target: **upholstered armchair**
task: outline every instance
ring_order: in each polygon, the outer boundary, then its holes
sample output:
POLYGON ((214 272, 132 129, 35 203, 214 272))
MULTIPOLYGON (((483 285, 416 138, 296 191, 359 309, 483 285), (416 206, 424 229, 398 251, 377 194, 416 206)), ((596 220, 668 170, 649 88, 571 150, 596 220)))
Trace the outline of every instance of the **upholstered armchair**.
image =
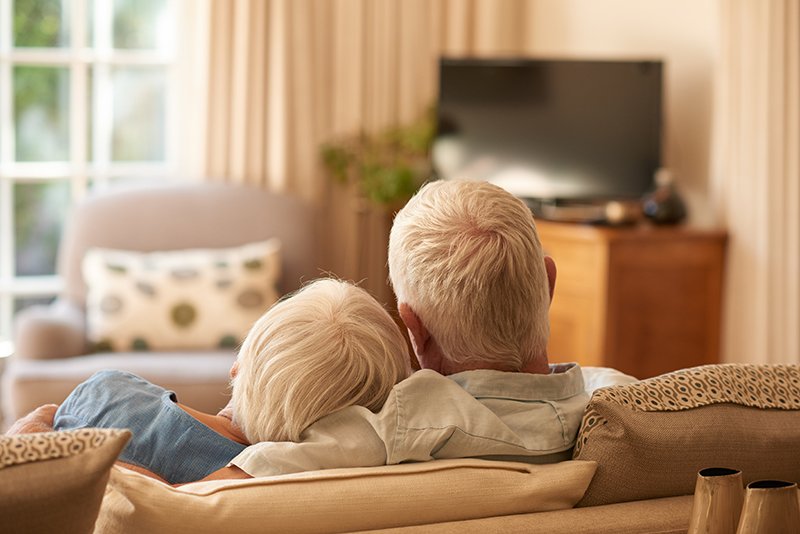
POLYGON ((227 404, 229 371, 235 357, 235 342, 208 350, 141 350, 149 347, 126 346, 109 352, 87 338, 87 283, 82 275, 87 251, 98 248, 145 252, 202 249, 216 250, 276 238, 280 240, 280 273, 275 290, 276 296, 294 290, 319 274, 316 263, 315 222, 310 208, 294 197, 241 186, 193 183, 135 188, 108 192, 91 197, 76 207, 67 223, 60 245, 57 271, 63 277, 63 291, 51 305, 31 307, 20 312, 15 325, 15 352, 6 366, 3 378, 3 408, 6 421, 13 421, 41 404, 61 402, 75 386, 100 369, 113 368, 132 372, 176 392, 180 401, 200 410, 214 412, 227 404))

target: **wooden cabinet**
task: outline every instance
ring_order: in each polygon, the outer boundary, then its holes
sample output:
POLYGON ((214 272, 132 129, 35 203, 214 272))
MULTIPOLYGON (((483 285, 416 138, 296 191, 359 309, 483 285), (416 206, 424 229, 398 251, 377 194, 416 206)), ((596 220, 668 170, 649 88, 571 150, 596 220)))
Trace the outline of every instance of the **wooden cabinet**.
POLYGON ((609 366, 642 379, 685 367, 719 362, 721 302, 726 234, 721 231, 699 230, 686 227, 658 227, 644 226, 612 228, 537 221, 537 227, 546 254, 554 257, 558 272, 554 299, 550 309, 551 337, 548 349, 551 362, 576 361, 585 366, 609 366))

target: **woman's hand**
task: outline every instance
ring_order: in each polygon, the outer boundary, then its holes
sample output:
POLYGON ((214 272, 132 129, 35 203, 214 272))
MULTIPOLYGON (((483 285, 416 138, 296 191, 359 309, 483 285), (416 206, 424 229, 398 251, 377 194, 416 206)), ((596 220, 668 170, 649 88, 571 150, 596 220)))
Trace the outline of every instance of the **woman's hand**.
POLYGON ((31 433, 49 432, 53 431, 54 416, 58 408, 57 404, 47 404, 37 408, 33 411, 20 419, 13 424, 6 433, 6 435, 11 435, 31 433))

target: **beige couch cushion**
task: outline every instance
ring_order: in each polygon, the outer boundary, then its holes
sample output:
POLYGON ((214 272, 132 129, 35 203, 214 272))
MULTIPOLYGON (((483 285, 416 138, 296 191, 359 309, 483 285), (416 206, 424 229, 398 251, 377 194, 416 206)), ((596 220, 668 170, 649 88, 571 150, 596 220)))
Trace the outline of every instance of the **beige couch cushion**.
POLYGON ((130 437, 130 432, 126 430, 81 429, 76 431, 0 436, 0 531, 7 534, 16 533, 22 534, 58 532, 64 534, 92 532, 111 466, 130 437))
POLYGON ((582 496, 596 468, 595 462, 570 461, 548 465, 538 465, 480 460, 438 460, 430 462, 371 468, 339 469, 245 480, 202 482, 174 488, 121 468, 113 468, 108 491, 97 522, 101 532, 116 532, 124 528, 129 532, 209 534, 236 530, 237 534, 272 532, 338 532, 424 524, 530 512, 571 508, 582 496))
POLYGON ((697 471, 707 467, 728 467, 741 470, 746 483, 758 479, 772 478, 800 481, 800 366, 727 364, 705 366, 679 371, 628 385, 601 389, 595 392, 587 408, 573 458, 599 462, 597 473, 579 507, 689 494, 693 493, 697 471))
POLYGON ((277 285, 280 273, 280 240, 269 240, 231 248, 182 250, 158 252, 141 252, 94 248, 88 251, 83 264, 84 276, 88 287, 87 302, 88 337, 98 351, 214 349, 237 347, 251 326, 278 298, 277 285))
POLYGON ((693 496, 684 496, 557 511, 526 514, 417 526, 386 529, 365 532, 379 532, 386 534, 508 534, 514 533, 527 534, 616 534, 621 533, 686 534, 689 524, 693 500, 693 496))

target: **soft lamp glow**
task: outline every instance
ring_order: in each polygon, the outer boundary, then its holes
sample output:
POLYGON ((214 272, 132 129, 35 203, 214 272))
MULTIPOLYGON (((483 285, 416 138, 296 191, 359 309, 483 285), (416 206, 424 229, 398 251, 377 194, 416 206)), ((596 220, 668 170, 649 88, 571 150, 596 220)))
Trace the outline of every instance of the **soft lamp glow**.
POLYGON ((14 351, 14 347, 13 343, 9 340, 4 340, 0 339, 0 358, 4 358, 8 357, 12 355, 14 351))

